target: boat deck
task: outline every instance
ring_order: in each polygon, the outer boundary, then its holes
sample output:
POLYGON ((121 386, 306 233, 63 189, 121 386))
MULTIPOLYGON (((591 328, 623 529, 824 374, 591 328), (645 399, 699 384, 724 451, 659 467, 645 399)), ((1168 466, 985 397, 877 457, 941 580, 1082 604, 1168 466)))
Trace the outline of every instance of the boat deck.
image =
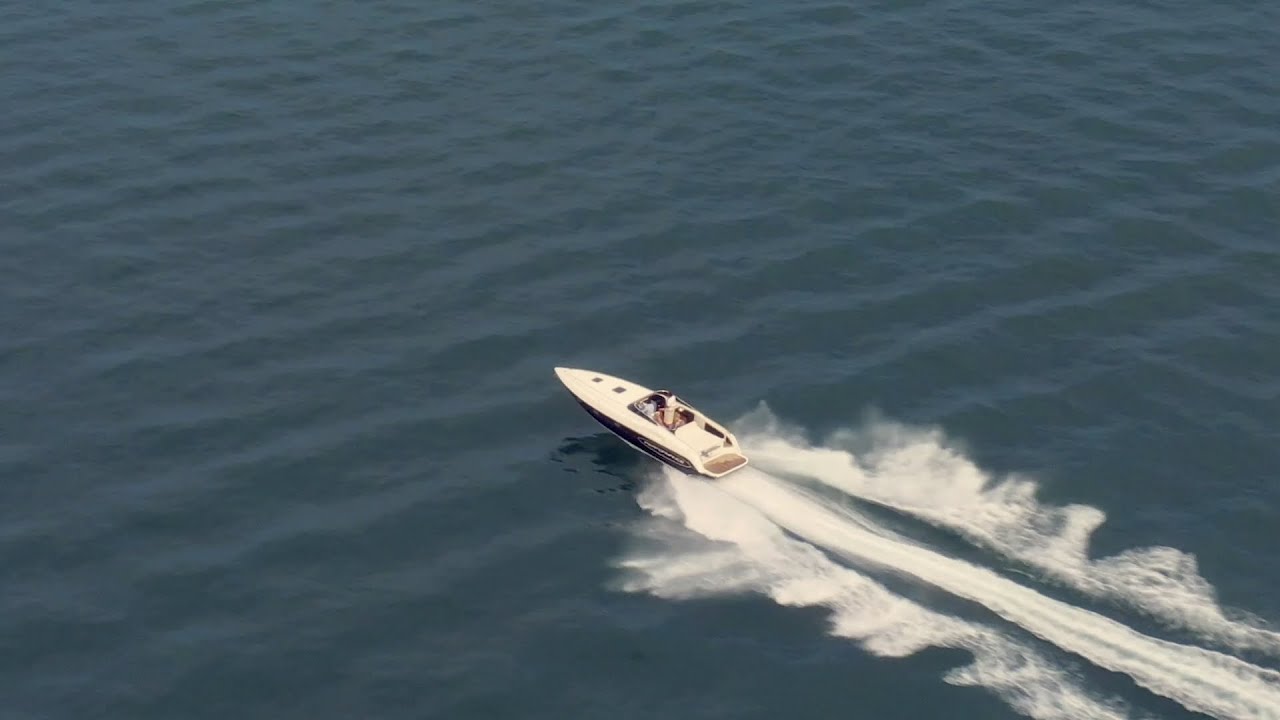
POLYGON ((746 458, 736 453, 725 453, 705 463, 705 467, 708 472, 718 475, 726 473, 743 465, 747 462, 746 458))

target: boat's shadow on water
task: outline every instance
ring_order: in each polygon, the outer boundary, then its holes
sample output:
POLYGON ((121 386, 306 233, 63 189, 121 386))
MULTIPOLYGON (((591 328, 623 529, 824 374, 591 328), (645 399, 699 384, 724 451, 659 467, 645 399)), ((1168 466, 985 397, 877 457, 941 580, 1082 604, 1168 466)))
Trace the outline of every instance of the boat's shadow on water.
POLYGON ((638 455, 636 451, 611 433, 603 432, 591 435, 566 438, 550 456, 550 461, 562 464, 563 472, 604 475, 617 480, 615 484, 595 489, 599 493, 634 492, 637 486, 635 480, 640 474, 646 464, 653 464, 646 458, 638 455))

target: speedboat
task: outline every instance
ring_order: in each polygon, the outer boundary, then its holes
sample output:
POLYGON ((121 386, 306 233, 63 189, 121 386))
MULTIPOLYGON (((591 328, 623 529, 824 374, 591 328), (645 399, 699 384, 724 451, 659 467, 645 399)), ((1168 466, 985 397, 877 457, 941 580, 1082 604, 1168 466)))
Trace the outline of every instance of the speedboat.
POLYGON ((686 473, 718 478, 745 466, 748 461, 732 433, 669 391, 651 389, 630 381, 590 370, 556 367, 556 375, 583 408, 600 423, 638 450, 674 468, 686 473))

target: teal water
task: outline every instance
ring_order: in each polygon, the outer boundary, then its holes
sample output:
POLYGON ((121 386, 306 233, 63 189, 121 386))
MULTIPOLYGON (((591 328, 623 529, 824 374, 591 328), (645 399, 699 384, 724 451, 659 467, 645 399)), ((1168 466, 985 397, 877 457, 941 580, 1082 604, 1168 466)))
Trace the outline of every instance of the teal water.
POLYGON ((1280 11, 1271 3, 656 3, 110 1, 0 4, 0 279, 0 393, 0 718, 1043 718, 1280 718, 1280 450, 1280 11), (612 437, 574 404, 551 372, 555 365, 587 367, 676 391, 738 432, 753 465, 716 484, 669 474, 612 437))

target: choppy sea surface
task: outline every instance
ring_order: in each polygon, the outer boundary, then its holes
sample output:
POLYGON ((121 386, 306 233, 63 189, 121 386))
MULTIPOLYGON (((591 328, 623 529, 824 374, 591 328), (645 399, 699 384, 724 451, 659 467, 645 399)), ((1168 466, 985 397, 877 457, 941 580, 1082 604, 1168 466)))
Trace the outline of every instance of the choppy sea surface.
POLYGON ((618 2, 119 0, 36 3, 0 0, 0 395, 0 716, 6 719, 799 718, 1280 718, 1280 5, 1270 2, 618 2), (551 371, 557 365, 590 368, 677 392, 737 432, 752 465, 716 483, 673 474, 621 443, 579 409, 551 371))

